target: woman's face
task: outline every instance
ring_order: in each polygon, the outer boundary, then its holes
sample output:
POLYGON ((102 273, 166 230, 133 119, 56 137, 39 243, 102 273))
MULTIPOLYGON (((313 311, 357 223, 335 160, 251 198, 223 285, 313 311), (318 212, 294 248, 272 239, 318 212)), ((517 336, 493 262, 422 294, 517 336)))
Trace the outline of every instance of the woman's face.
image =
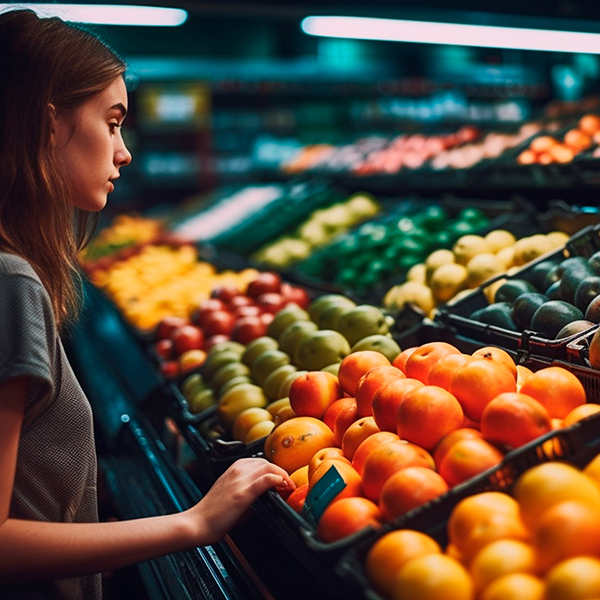
POLYGON ((104 90, 87 101, 71 115, 57 116, 54 137, 57 156, 62 163, 70 181, 73 192, 72 201, 75 207, 88 211, 97 212, 105 206, 108 194, 114 190, 114 180, 120 176, 119 168, 130 163, 131 156, 124 143, 121 132, 121 126, 127 112, 127 92, 123 78, 119 76, 104 90))

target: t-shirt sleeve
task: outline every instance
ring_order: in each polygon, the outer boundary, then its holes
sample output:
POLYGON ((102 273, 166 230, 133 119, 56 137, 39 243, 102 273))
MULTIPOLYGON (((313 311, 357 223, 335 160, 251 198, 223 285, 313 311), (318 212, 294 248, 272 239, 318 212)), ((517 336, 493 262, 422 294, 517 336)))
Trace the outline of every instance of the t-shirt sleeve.
POLYGON ((40 282, 26 276, 0 274, 0 383, 18 376, 28 376, 32 378, 25 414, 26 423, 43 409, 43 405, 51 398, 53 391, 52 360, 52 341, 56 335, 51 304, 48 296, 40 282))

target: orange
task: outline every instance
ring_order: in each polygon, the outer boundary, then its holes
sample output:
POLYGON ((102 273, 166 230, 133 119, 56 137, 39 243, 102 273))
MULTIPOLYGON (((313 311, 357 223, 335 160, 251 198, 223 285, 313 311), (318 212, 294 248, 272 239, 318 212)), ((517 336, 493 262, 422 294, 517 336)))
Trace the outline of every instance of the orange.
POLYGON ((357 406, 355 398, 347 397, 342 400, 346 400, 345 405, 342 410, 339 411, 335 418, 333 428, 334 437, 336 445, 341 446, 343 437, 349 426, 356 422, 357 418, 357 406))
POLYGON ((459 401, 466 416, 476 421, 480 421, 483 410, 490 401, 502 392, 516 392, 516 380, 511 372, 503 365, 496 361, 485 359, 476 359, 458 368, 454 373, 451 380, 449 390, 459 401))
POLYGON ((533 373, 530 369, 522 365, 516 365, 517 375, 517 391, 521 391, 521 388, 524 383, 533 373))
POLYGON ((600 490, 591 478, 574 466, 558 461, 552 461, 531 467, 520 476, 515 483, 513 490, 513 494, 519 504, 521 515, 525 524, 531 529, 546 509, 565 500, 573 500, 586 503, 600 510, 600 490))
POLYGON ((352 466, 350 462, 346 459, 342 457, 340 458, 329 458, 324 460, 318 465, 313 474, 309 477, 308 488, 309 493, 320 479, 333 467, 338 471, 339 475, 346 485, 334 498, 334 500, 349 497, 353 497, 362 496, 361 481, 361 477, 352 466))
POLYGON ((380 528, 382 521, 381 512, 377 504, 363 497, 349 497, 335 500, 324 510, 318 523, 317 532, 320 539, 326 543, 331 543, 350 536, 367 527, 380 528))
POLYGON ((295 512, 300 513, 303 507, 308 491, 308 482, 298 487, 290 494, 286 500, 286 502, 295 512))
POLYGON ((306 466, 301 467, 292 473, 291 472, 290 477, 295 484, 297 489, 303 485, 308 483, 308 465, 304 465, 306 466))
POLYGON ((600 513, 597 508, 583 502, 573 501, 564 501, 553 505, 544 511, 537 520, 532 530, 532 544, 536 551, 539 569, 543 572, 561 560, 581 555, 593 555, 598 556, 600 552, 600 513))
POLYGON ((394 432, 380 432, 382 431, 373 434, 360 443, 353 455, 352 464, 359 474, 362 474, 365 460, 371 452, 373 450, 388 442, 395 441, 399 441, 399 437, 394 432))
POLYGON ((351 461, 355 452, 359 445, 369 436, 380 431, 372 416, 369 416, 360 418, 351 424, 346 430, 342 437, 341 446, 344 456, 351 461))
POLYGON ((451 487, 468 480, 499 464, 504 456, 502 452, 492 444, 482 438, 469 437, 457 441, 451 445, 437 466, 440 474, 451 487))
POLYGON ((396 576, 391 596, 392 600, 441 600, 473 600, 474 594, 472 579, 463 565, 455 559, 443 554, 426 554, 411 559, 405 563, 396 576))
POLYGON ((314 417, 320 419, 326 411, 334 402, 342 397, 342 391, 337 377, 331 373, 326 371, 309 371, 296 377, 292 382, 289 389, 289 398, 290 406, 298 416, 314 417))
POLYGON ((484 438, 493 443, 509 449, 517 448, 529 442, 546 433, 550 432, 552 428, 550 416, 542 404, 530 396, 518 392, 502 393, 490 401, 484 409, 481 418, 480 429, 484 438))
POLYGON ((396 421, 398 408, 407 392, 413 389, 424 385, 421 381, 411 378, 397 378, 380 387, 374 396, 372 403, 372 413, 378 427, 383 431, 396 432, 396 421))
POLYGON ((591 415, 596 414, 600 411, 600 405, 595 403, 586 403, 588 404, 583 404, 574 408, 566 415, 562 421, 562 426, 567 427, 591 415))
POLYGON ((470 561, 484 546, 500 539, 514 539, 524 541, 527 536, 527 532, 520 518, 518 503, 510 496, 501 492, 482 492, 460 500, 453 509, 448 520, 447 527, 448 538, 450 543, 454 544, 466 561, 470 561))
POLYGON ((574 128, 567 131, 564 136, 563 140, 565 144, 573 149, 577 153, 587 149, 592 145, 592 140, 590 135, 577 128, 574 128))
POLYGON ((426 343, 417 348, 408 358, 404 369, 408 378, 416 379, 424 383, 428 383, 428 379, 429 373, 433 366, 443 357, 449 354, 461 354, 460 350, 451 344, 440 341, 426 343))
POLYGON ((355 398, 346 396, 337 400, 327 409, 322 418, 323 421, 331 430, 333 432, 336 420, 339 414, 348 410, 355 410, 356 406, 356 402, 355 398))
POLYGON ((546 135, 540 135, 532 140, 530 144, 530 149, 537 153, 548 152, 550 148, 557 144, 558 142, 554 137, 546 135))
POLYGON ((320 449, 313 455, 306 467, 307 469, 306 475, 308 480, 310 480, 316 469, 325 459, 341 459, 345 461, 348 460, 343 455, 341 448, 335 446, 320 449))
POLYGON ((265 458, 284 469, 290 474, 303 466, 308 464, 313 455, 320 449, 334 445, 334 439, 333 432, 320 420, 310 417, 294 417, 278 425, 265 440, 264 449, 265 458))
POLYGON ((395 578, 401 567, 409 560, 418 556, 430 554, 438 554, 442 552, 440 545, 430 536, 422 532, 406 529, 399 529, 385 534, 375 541, 367 553, 365 564, 366 574, 374 588, 386 598, 391 596, 395 578))
POLYGON ((580 118, 578 124, 578 128, 585 133, 589 135, 592 135, 600 130, 600 116, 593 114, 586 114, 580 118))
POLYGON ((534 574, 536 566, 534 550, 530 544, 522 541, 510 539, 500 539, 486 545, 475 554, 469 565, 469 570, 474 581, 476 590, 481 591, 493 581, 504 575, 512 573, 525 573, 534 574))
POLYGON ((521 152, 517 157, 517 162, 520 164, 527 165, 532 164, 536 162, 536 153, 531 150, 527 149, 521 152))
POLYGON ((400 370, 405 374, 406 363, 411 354, 418 349, 418 346, 410 347, 401 351, 401 353, 396 356, 392 362, 392 365, 400 370))
POLYGON ((357 384, 361 377, 367 373, 372 368, 379 366, 392 366, 387 357, 379 352, 371 350, 363 350, 354 352, 344 357, 340 364, 338 374, 339 382, 343 391, 350 396, 355 396, 355 392, 357 384))
POLYGON ((479 600, 546 600, 545 592, 546 587, 543 581, 534 575, 527 573, 510 573, 500 577, 492 582, 483 591, 479 597, 479 600))
POLYGON ((564 418, 569 412, 578 406, 586 403, 586 394, 583 385, 575 375, 563 367, 551 366, 542 369, 534 373, 523 384, 520 391, 534 398, 544 405, 552 418, 564 418))
POLYGON ((428 467, 415 466, 405 468, 395 473, 386 481, 381 490, 379 502, 385 521, 392 521, 397 517, 427 503, 443 494, 448 490, 448 486, 443 478, 435 471, 428 467))
POLYGON ((596 484, 600 487, 600 454, 598 454, 594 458, 593 457, 581 471, 596 484))
POLYGON ((492 346, 487 346, 477 350, 470 355, 476 359, 481 358, 498 362, 503 365, 512 373, 516 381, 517 377, 517 368, 514 360, 508 352, 500 348, 492 346))
POLYGON ((362 489, 365 497, 377 502, 384 484, 394 473, 409 466, 433 467, 433 459, 425 450, 413 444, 401 440, 388 442, 371 451, 364 462, 362 473, 362 489))
POLYGON ((452 431, 444 436, 435 447, 432 454, 435 463, 438 469, 442 459, 450 447, 457 441, 461 439, 475 437, 481 439, 482 437, 481 433, 479 430, 469 427, 462 427, 452 431))
POLYGON ((357 404, 357 414, 359 418, 372 415, 372 402, 375 395, 382 386, 394 379, 405 378, 405 374, 399 369, 393 366, 376 366, 369 370, 358 380, 355 390, 355 396, 357 404))
POLYGON ((472 357, 466 354, 457 354, 453 353, 442 357, 438 362, 433 365, 429 373, 428 382, 429 385, 435 385, 443 388, 447 390, 449 389, 450 382, 452 375, 459 367, 472 360, 472 357))
POLYGON ((595 598, 600 598, 600 561, 597 557, 581 556, 562 561, 546 573, 546 591, 545 600, 591 600, 595 598))
POLYGON ((464 417, 462 408, 458 401, 451 393, 440 387, 431 385, 425 385, 414 388, 406 393, 397 410, 396 423, 396 432, 400 438, 419 445, 429 451, 433 450, 436 445, 444 436, 452 431, 461 427, 464 417))

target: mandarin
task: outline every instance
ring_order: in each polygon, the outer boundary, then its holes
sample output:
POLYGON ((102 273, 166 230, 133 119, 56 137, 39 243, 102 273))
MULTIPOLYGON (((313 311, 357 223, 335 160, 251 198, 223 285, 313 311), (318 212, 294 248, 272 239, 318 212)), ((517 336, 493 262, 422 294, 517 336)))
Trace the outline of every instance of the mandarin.
POLYGON ((516 380, 508 369, 499 362, 486 359, 476 359, 458 368, 454 373, 451 379, 449 390, 459 401, 466 416, 476 421, 480 421, 483 410, 490 401, 502 392, 516 392, 516 380))
POLYGON ((464 416, 462 408, 458 401, 451 393, 440 387, 431 385, 424 385, 413 389, 406 393, 397 410, 396 425, 396 432, 400 438, 419 445, 431 452, 440 440, 446 435, 452 431, 459 428, 463 422, 464 416))
POLYGON ((461 366, 474 359, 466 354, 448 354, 440 359, 437 363, 433 365, 429 373, 428 382, 429 385, 435 385, 448 390, 453 373, 461 366))
POLYGON ((327 409, 336 401, 342 397, 342 390, 337 377, 331 373, 324 371, 307 371, 307 372, 294 378, 289 389, 289 398, 290 406, 298 416, 313 417, 318 419, 322 418, 327 409))
POLYGON ((296 513, 300 513, 304 505, 308 491, 308 483, 305 483, 295 489, 288 497, 285 501, 296 513))
POLYGON ((509 449, 515 449, 551 431, 552 427, 550 416, 545 407, 535 399, 523 393, 514 392, 500 394, 490 401, 484 409, 481 417, 480 428, 483 437, 490 442, 509 449))
POLYGON ((371 435, 361 442, 354 453, 352 460, 352 464, 358 473, 362 475, 365 460, 372 451, 384 444, 393 441, 400 441, 400 439, 396 433, 380 431, 371 435))
POLYGON ((448 450, 453 444, 461 439, 468 438, 473 438, 475 437, 481 439, 482 435, 480 431, 472 427, 461 427, 450 432, 443 437, 438 443, 433 450, 433 456, 435 464, 438 469, 442 459, 448 450))
POLYGON ((346 430, 342 438, 341 446, 344 456, 351 461, 357 448, 365 439, 371 435, 380 431, 380 430, 372 416, 368 416, 366 417, 360 418, 351 424, 346 430))
POLYGON ((545 600, 590 600, 594 598, 600 598, 600 558, 588 556, 579 556, 560 562, 548 571, 546 575, 546 591, 545 600))
POLYGON ((308 487, 308 492, 310 492, 318 482, 331 468, 335 468, 340 477, 346 485, 334 498, 333 500, 350 497, 362 497, 361 477, 352 466, 348 459, 343 458, 329 458, 322 461, 309 478, 308 487))
POLYGON ((311 417, 294 417, 276 426, 265 440, 264 449, 264 456, 270 461, 279 466, 291 474, 302 466, 307 465, 314 454, 320 449, 334 445, 334 438, 333 433, 326 424, 319 420, 311 417))
POLYGON ((503 365, 512 373, 516 381, 517 377, 517 368, 514 360, 508 352, 500 348, 492 346, 486 346, 475 351, 470 355, 476 359, 480 358, 498 362, 503 365))
POLYGON ((402 566, 409 560, 418 556, 430 554, 440 554, 442 550, 439 544, 431 536, 418 531, 406 529, 399 529, 385 534, 375 541, 367 553, 365 564, 366 573, 374 588, 385 597, 390 597, 396 576, 402 566))
POLYGON ((437 472, 428 467, 415 466, 405 468, 393 474, 383 485, 379 498, 379 503, 384 519, 389 522, 397 517, 425 504, 445 493, 448 489, 447 483, 437 472))
POLYGON ((367 373, 372 368, 379 366, 392 366, 387 357, 379 352, 371 350, 362 350, 350 354, 343 358, 340 364, 338 374, 339 382, 343 391, 350 396, 355 396, 355 392, 357 384, 361 377, 367 373))
POLYGON ((343 409, 339 411, 335 418, 333 428, 334 438, 337 445, 341 447, 343 437, 348 428, 357 421, 357 406, 355 398, 348 397, 346 398, 354 401, 352 402, 347 402, 343 409))
POLYGON ((586 393, 582 383, 575 375, 563 367, 551 366, 542 369, 532 374, 522 385, 520 391, 534 398, 544 405, 552 418, 563 418, 576 407, 586 403, 586 393))
POLYGON ((400 370, 406 375, 406 363, 411 354, 419 348, 418 346, 413 346, 402 350, 400 354, 392 361, 392 365, 400 370))
POLYGON ((337 400, 329 406, 322 418, 323 421, 331 430, 333 432, 336 420, 339 414, 347 410, 356 411, 356 398, 346 396, 337 400))
POLYGON ((368 416, 372 416, 372 405, 373 399, 378 390, 387 383, 393 380, 406 377, 404 373, 398 368, 390 365, 391 366, 378 366, 374 367, 367 372, 358 380, 355 390, 355 396, 357 404, 357 415, 359 418, 368 416))
POLYGON ((404 370, 408 378, 416 379, 424 383, 428 383, 428 379, 429 373, 433 366, 444 356, 451 354, 461 354, 460 350, 451 344, 440 341, 426 343, 417 348, 407 359, 404 370))
POLYGON ((479 597, 479 600, 545 600, 545 595, 546 587, 543 580, 533 574, 527 573, 509 573, 498 578, 493 581, 484 589, 479 597))
POLYGON ((396 420, 399 407, 406 393, 415 388, 425 386, 422 382, 416 379, 410 378, 396 378, 379 388, 374 397, 372 403, 372 410, 373 416, 377 425, 381 431, 385 431, 396 432, 397 428, 396 420))
POLYGON ((600 404, 592 403, 588 403, 576 407, 569 412, 562 420, 562 426, 567 427, 579 421, 597 413, 600 412, 600 404))
POLYGON ((352 535, 367 527, 378 528, 382 525, 382 517, 381 512, 377 504, 363 497, 347 497, 332 501, 322 514, 318 523, 317 532, 320 539, 326 543, 331 543, 352 535))

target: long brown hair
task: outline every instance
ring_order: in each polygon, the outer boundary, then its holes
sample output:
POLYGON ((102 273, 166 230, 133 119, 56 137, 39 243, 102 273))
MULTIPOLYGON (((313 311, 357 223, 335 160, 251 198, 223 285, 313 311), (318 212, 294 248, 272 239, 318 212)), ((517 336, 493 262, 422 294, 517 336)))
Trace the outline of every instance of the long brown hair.
POLYGON ((11 10, 0 15, 0 249, 23 257, 31 264, 48 291, 59 327, 76 314, 79 303, 79 283, 78 252, 88 241, 98 216, 75 209, 71 201, 71 192, 66 175, 55 158, 52 141, 53 106, 57 113, 75 111, 87 100, 105 89, 117 76, 123 76, 126 67, 124 61, 94 34, 56 18, 40 18, 31 10, 11 10))

